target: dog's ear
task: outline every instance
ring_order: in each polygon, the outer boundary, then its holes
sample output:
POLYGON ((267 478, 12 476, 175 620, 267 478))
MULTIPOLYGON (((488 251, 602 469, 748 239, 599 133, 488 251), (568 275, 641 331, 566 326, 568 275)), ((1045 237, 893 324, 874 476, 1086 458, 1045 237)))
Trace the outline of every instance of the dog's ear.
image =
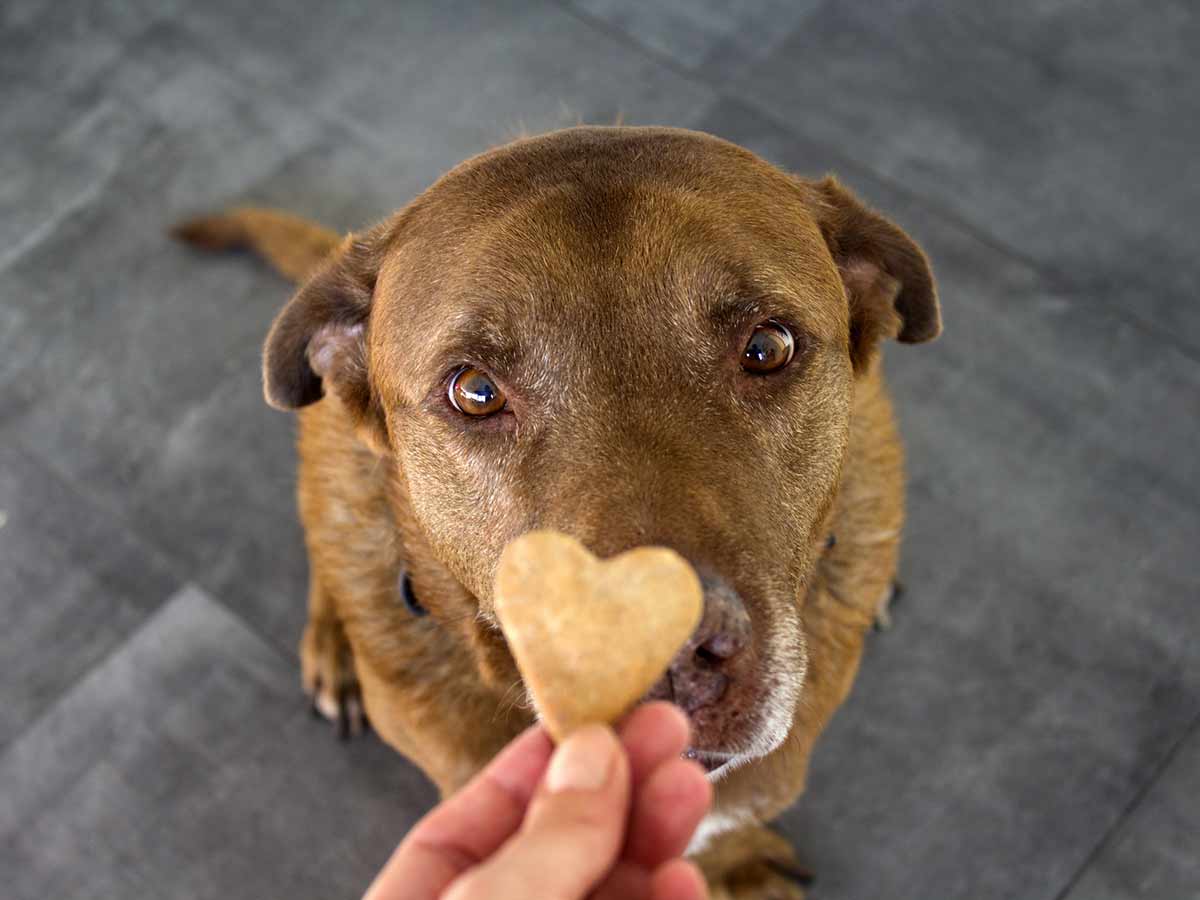
POLYGON ((327 392, 335 395, 354 418, 359 433, 378 450, 386 446, 386 433, 382 413, 368 378, 367 334, 376 279, 385 242, 380 234, 370 233, 363 236, 348 236, 278 314, 266 338, 263 354, 264 391, 268 404, 283 410, 295 410, 320 400, 327 392))
POLYGON ((881 339, 892 337, 908 344, 931 340, 941 333, 941 318, 934 280, 927 257, 918 245, 898 226, 867 207, 832 176, 815 183, 817 198, 816 218, 844 281, 850 309, 850 352, 855 371, 865 370, 875 353, 881 339))

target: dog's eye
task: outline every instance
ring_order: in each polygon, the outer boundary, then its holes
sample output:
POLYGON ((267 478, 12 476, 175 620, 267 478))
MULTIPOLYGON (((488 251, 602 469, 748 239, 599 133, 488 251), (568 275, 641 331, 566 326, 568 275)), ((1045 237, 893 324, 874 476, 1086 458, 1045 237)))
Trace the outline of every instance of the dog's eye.
POLYGON ((506 406, 506 398, 494 381, 482 371, 469 366, 461 369, 451 379, 448 391, 450 401, 457 410, 469 416, 478 417, 490 416, 501 411, 506 406))
POLYGON ((742 354, 742 368, 748 372, 756 374, 767 374, 781 369, 788 364, 794 354, 794 340, 790 331, 778 322, 768 321, 756 327, 742 354))

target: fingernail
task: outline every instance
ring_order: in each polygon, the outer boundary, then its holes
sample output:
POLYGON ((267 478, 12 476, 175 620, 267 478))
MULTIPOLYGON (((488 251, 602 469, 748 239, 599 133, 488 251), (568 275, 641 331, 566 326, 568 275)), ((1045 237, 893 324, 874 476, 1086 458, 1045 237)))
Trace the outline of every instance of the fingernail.
POLYGON ((606 784, 618 750, 616 739, 608 728, 598 725, 590 725, 570 736, 554 753, 546 777, 546 784, 549 791, 556 792, 571 790, 594 791, 606 784))

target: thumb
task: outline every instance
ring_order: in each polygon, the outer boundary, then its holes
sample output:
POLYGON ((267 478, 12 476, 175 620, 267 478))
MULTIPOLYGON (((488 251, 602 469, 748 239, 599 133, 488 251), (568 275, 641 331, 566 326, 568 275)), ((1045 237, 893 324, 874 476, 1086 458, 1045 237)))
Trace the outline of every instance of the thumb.
POLYGON ((444 900, 501 900, 536 897, 546 900, 580 900, 598 884, 614 864, 624 840, 630 802, 630 773, 628 759, 611 728, 596 725, 581 729, 562 743, 553 755, 544 780, 530 806, 521 828, 486 862, 460 878, 444 896, 444 900))

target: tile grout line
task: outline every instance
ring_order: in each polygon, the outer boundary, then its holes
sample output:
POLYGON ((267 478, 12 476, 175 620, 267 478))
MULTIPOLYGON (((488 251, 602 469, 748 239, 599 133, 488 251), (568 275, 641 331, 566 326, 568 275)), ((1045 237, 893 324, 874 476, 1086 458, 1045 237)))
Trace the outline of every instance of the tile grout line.
MULTIPOLYGON (((0 249, 0 275, 15 266, 79 213, 89 208, 109 186, 113 173, 108 173, 78 193, 58 211, 34 227, 21 240, 0 249)), ((321 136, 323 126, 343 127, 353 136, 367 143, 370 135, 366 126, 344 115, 325 111, 312 112, 301 107, 293 97, 276 91, 269 100, 282 112, 295 113, 314 122, 314 131, 282 156, 273 167, 249 180, 241 188, 250 188, 312 148, 321 136)), ((254 100, 253 86, 244 73, 230 68, 208 51, 204 43, 185 27, 180 27, 178 35, 198 58, 208 64, 212 70, 235 93, 243 99, 254 100)), ((126 56, 131 46, 147 38, 155 29, 171 25, 166 16, 149 22, 135 34, 127 39, 121 55, 126 56)), ((114 62, 94 78, 107 77, 118 64, 114 62)))
POLYGON ((1190 739, 1200 735, 1200 715, 1197 715, 1165 754, 1143 785, 1137 791, 1102 835, 1099 840, 1087 854, 1060 891, 1055 894, 1053 900, 1066 900, 1103 851, 1109 847, 1152 789, 1157 785, 1170 765, 1190 739))
MULTIPOLYGON (((21 435, 10 428, 0 427, 0 432, 9 431, 18 451, 60 484, 70 495, 106 514, 137 546, 148 550, 173 585, 172 590, 152 603, 131 630, 89 666, 48 698, 40 712, 0 745, 0 761, 66 697, 95 672, 120 652, 160 614, 172 598, 189 587, 199 589, 232 616, 267 647, 286 661, 294 661, 294 654, 280 645, 204 584, 201 578, 189 576, 182 561, 134 525, 123 511, 87 490, 73 477, 27 443, 21 435)), ((109 185, 110 177, 103 177, 74 197, 70 203, 38 226, 22 240, 0 252, 0 273, 7 271, 77 214, 90 206, 109 185)), ((125 39, 122 56, 133 45, 167 20, 156 18, 125 39)), ((218 72, 223 71, 190 33, 181 32, 197 55, 211 63, 218 72)), ((248 92, 244 79, 224 73, 234 89, 244 95, 248 92)), ((304 150, 303 145, 279 161, 276 169, 304 150)), ((214 387, 214 391, 237 373, 227 372, 214 387)))
MULTIPOLYGON (((19 732, 0 745, 0 765, 14 747, 55 710, 61 702, 96 672, 118 655, 162 613, 170 601, 189 588, 198 588, 195 581, 181 581, 163 598, 119 641, 44 703, 39 713, 23 726, 19 732)), ((77 493, 73 485, 65 484, 71 491, 77 493)), ((48 469, 55 478, 59 474, 48 469)))
MULTIPOLYGON (((47 719, 62 702, 98 671, 126 649, 162 615, 171 602, 188 590, 198 591, 244 628, 270 652, 278 656, 283 663, 290 664, 293 660, 233 609, 195 579, 183 579, 120 640, 89 667, 52 696, 43 706, 40 712, 21 728, 19 732, 0 745, 0 765, 4 762, 15 746, 43 721, 47 719)), ((125 525, 126 531, 140 543, 145 543, 137 532, 125 525)), ((64 486, 75 493, 79 493, 73 484, 64 480, 64 486)), ((51 475, 62 480, 58 471, 47 468, 51 475)), ((160 548, 150 546, 151 550, 163 555, 160 548)), ((172 568, 170 574, 177 579, 178 573, 172 568)), ((27 446, 20 444, 21 449, 27 452, 27 446)), ((90 503, 93 498, 82 497, 90 503)))
POLYGON ((27 232, 20 240, 0 251, 0 275, 18 262, 29 252, 35 249, 44 241, 54 236, 60 228, 80 211, 90 206, 97 197, 103 193, 108 186, 110 175, 105 175, 97 179, 83 190, 79 191, 49 217, 27 232))
MULTIPOLYGON (((1070 283, 1060 272, 1034 259, 951 210, 914 193, 902 184, 838 148, 799 132, 775 113, 753 101, 709 81, 659 51, 647 46, 623 29, 578 8, 569 0, 552 0, 564 11, 582 23, 630 47, 645 57, 693 84, 711 91, 718 98, 740 103, 766 119, 792 137, 849 164, 847 168, 868 176, 995 252, 1030 269, 1051 291, 1070 297, 1087 288, 1070 283)), ((1168 342, 1193 363, 1200 364, 1200 347, 1109 301, 1101 300, 1103 307, 1120 320, 1137 328, 1150 337, 1168 342)), ((1145 287, 1138 283, 1130 287, 1145 287)))
MULTIPOLYGON (((940 204, 913 193, 902 184, 839 149, 801 133, 770 110, 749 99, 713 84, 668 56, 647 46, 623 29, 578 8, 568 0, 551 0, 560 10, 590 28, 631 49, 690 83, 711 93, 714 97, 739 103, 762 116, 790 136, 843 162, 846 168, 870 177, 997 253, 1028 268, 1053 292, 1071 297, 1088 286, 1072 284, 1061 272, 1034 259, 940 204)), ((1168 343, 1189 360, 1200 365, 1200 348, 1128 310, 1103 299, 1101 304, 1117 319, 1133 326, 1149 336, 1168 343)), ((316 113, 316 119, 323 124, 344 128, 370 146, 379 147, 378 139, 369 127, 350 116, 327 112, 316 113)), ((184 31, 183 36, 195 52, 224 74, 235 89, 244 94, 248 87, 242 73, 226 72, 191 33, 184 31)), ((39 244, 43 235, 37 232, 35 241, 27 241, 3 254, 0 271, 6 269, 39 244)), ((52 225, 51 232, 93 198, 89 197, 69 210, 52 225)), ((293 98, 278 95, 274 100, 284 109, 297 109, 293 98)), ((304 151, 304 145, 280 161, 280 166, 304 151)), ((1132 283, 1130 287, 1149 287, 1132 283)), ((142 31, 149 31, 157 22, 142 31)))
MULTIPOLYGON (((190 566, 148 534, 144 533, 121 509, 83 487, 78 480, 50 460, 36 453, 19 434, 14 434, 14 441, 22 451, 77 497, 111 516, 130 537, 156 555, 166 574, 176 582, 176 591, 193 584, 230 614, 266 646, 286 660, 296 662, 295 646, 281 644, 226 600, 220 591, 213 590, 202 575, 190 574, 190 566)), ((313 133, 279 158, 274 165, 241 186, 243 191, 276 172, 309 150, 320 138, 320 126, 342 127, 361 140, 367 141, 366 129, 344 116, 320 112, 315 117, 318 124, 313 133)), ((179 30, 179 36, 199 58, 207 62, 235 94, 249 98, 253 93, 244 73, 226 69, 188 29, 179 30)), ((95 199, 95 191, 57 217, 45 234, 38 231, 37 240, 23 242, 16 253, 5 253, 0 271, 5 270, 39 245, 43 239, 95 199)), ((105 655, 52 698, 51 707, 110 656, 105 655)), ((149 610, 145 618, 112 652, 123 647, 127 640, 159 612, 165 603, 165 598, 149 610)), ((277 94, 270 100, 283 110, 301 112, 293 97, 277 94)), ((226 368, 207 396, 212 397, 224 384, 239 376, 238 370, 226 368)), ((151 21, 127 42, 131 45, 162 25, 166 19, 151 21)), ((0 756, 26 732, 26 728, 0 747, 0 756)), ((107 186, 106 180, 99 188, 107 186)))
MULTIPOLYGON (((275 166, 244 187, 252 187, 311 150, 322 140, 326 128, 341 129, 373 150, 387 150, 388 143, 365 122, 336 108, 312 110, 302 105, 293 87, 270 86, 270 101, 282 111, 300 115, 315 122, 313 134, 292 151, 279 160, 275 166)), ((206 61, 225 78, 230 87, 248 101, 257 101, 258 97, 254 91, 254 81, 247 73, 233 66, 227 66, 225 62, 211 53, 206 42, 184 25, 180 29, 179 34, 197 56, 206 61)))
MULTIPOLYGON (((108 171, 94 182, 78 192, 58 210, 51 213, 47 218, 30 229, 22 238, 0 250, 0 274, 4 274, 30 252, 36 249, 43 241, 52 236, 66 223, 81 210, 89 206, 108 185, 113 173, 108 171)), ((93 73, 90 80, 95 82, 110 75, 121 59, 127 56, 130 47, 141 40, 164 20, 157 17, 146 23, 134 33, 123 39, 120 51, 93 73)), ((106 98, 101 105, 112 102, 106 98)), ((78 127, 79 122, 74 122, 71 127, 78 127)))
MULTIPOLYGON (((129 520, 124 511, 80 486, 77 480, 51 461, 35 453, 20 434, 13 434, 12 439, 16 449, 55 480, 70 494, 109 517, 136 545, 150 551, 174 587, 148 608, 144 616, 123 638, 49 698, 40 712, 0 745, 0 760, 4 759, 15 745, 69 694, 120 651, 161 613, 171 599, 189 587, 198 589, 230 615, 266 647, 286 662, 296 663, 295 649, 281 645, 207 586, 201 578, 190 576, 182 562, 155 541, 149 538, 129 520)), ((218 381, 214 391, 238 374, 234 371, 218 381)))
MULTIPOLYGON (((772 111, 751 100, 711 83, 667 56, 645 45, 625 30, 578 8, 568 0, 554 0, 562 9, 586 25, 626 45, 689 82, 712 91, 717 97, 739 103, 759 114, 787 134, 850 164, 851 168, 876 180, 993 251, 1026 267, 1052 291, 1071 297, 1088 287, 1070 283, 1062 274, 1034 259, 938 203, 928 201, 867 164, 798 131, 772 111)), ((1190 738, 1200 733, 1200 715, 1197 715, 1165 754, 1143 786, 1136 792, 1059 892, 1055 894, 1054 900, 1064 900, 1100 854, 1113 840, 1190 738)), ((1102 304, 1114 317, 1157 339, 1165 340, 1190 361, 1200 363, 1200 349, 1106 299, 1102 304)))
MULTIPOLYGON (((61 483, 69 492, 104 512, 138 543, 153 552, 169 577, 176 582, 177 590, 189 584, 197 587, 231 615, 266 646, 286 660, 296 663, 297 657, 294 644, 283 644, 264 631, 224 597, 222 592, 213 589, 202 574, 191 573, 191 567, 135 524, 121 509, 83 487, 79 481, 52 461, 36 453, 19 434, 14 434, 14 441, 22 451, 61 483)), ((241 186, 240 190, 248 189, 304 154, 320 139, 321 127, 343 128, 359 139, 369 143, 367 130, 346 117, 322 112, 316 115, 317 125, 312 134, 285 153, 271 166, 241 186)), ((225 81, 231 91, 243 97, 250 97, 253 93, 244 73, 227 70, 190 31, 183 29, 178 33, 200 60, 205 60, 225 81)), ((95 199, 95 191, 56 219, 46 235, 38 233, 38 240, 23 242, 19 253, 5 255, 3 262, 6 269, 40 244, 41 240, 95 199)), ((106 654, 50 700, 51 707, 110 656, 106 654)), ((300 108, 291 96, 275 95, 271 101, 283 110, 299 112, 300 108)), ((234 369, 226 368, 205 400, 240 373, 234 369)), ((130 634, 134 634, 161 610, 165 600, 160 600, 130 634)), ((130 42, 140 40, 163 21, 159 20, 148 24, 130 42)), ((0 756, 26 732, 28 726, 0 747, 0 756)), ((125 645, 128 637, 115 647, 113 652, 125 645)))
MULTIPOLYGON (((232 615, 269 648, 291 661, 297 658, 294 649, 280 643, 260 629, 258 625, 244 616, 240 611, 222 599, 220 592, 211 589, 202 576, 191 574, 188 566, 171 552, 145 533, 130 520, 124 510, 82 487, 76 479, 56 464, 33 453, 20 434, 14 434, 13 439, 17 447, 66 487, 70 492, 107 515, 140 545, 152 551, 167 575, 176 581, 177 590, 188 585, 194 585, 232 615)), ((230 371, 216 382, 212 394, 226 383, 238 377, 238 371, 230 371)), ((146 616, 151 619, 164 605, 161 601, 146 616)))

